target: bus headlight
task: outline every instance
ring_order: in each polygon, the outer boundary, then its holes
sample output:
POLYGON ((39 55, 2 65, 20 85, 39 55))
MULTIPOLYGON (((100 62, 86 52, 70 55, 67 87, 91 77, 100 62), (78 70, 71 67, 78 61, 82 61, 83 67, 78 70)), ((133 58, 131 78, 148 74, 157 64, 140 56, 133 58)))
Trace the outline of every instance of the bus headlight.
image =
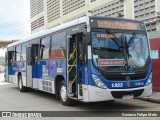
POLYGON ((96 75, 92 74, 92 77, 98 87, 103 89, 107 89, 107 87, 96 75))
POLYGON ((152 73, 151 73, 147 81, 146 86, 150 85, 152 81, 152 73))

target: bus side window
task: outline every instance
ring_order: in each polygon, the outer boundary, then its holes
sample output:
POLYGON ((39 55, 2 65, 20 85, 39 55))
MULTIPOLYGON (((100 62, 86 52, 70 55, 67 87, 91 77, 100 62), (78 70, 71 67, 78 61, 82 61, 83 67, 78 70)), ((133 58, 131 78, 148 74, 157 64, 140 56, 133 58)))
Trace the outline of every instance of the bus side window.
POLYGON ((21 45, 17 46, 16 47, 16 61, 20 61, 21 49, 21 45))
POLYGON ((31 59, 33 62, 37 62, 39 57, 39 44, 32 44, 31 51, 31 59))
POLYGON ((66 48, 65 44, 65 40, 66 40, 65 36, 65 32, 62 32, 52 35, 51 46, 51 51, 50 58, 65 58, 66 57, 66 53, 65 46, 66 48))
POLYGON ((41 46, 40 44, 41 48, 40 46, 41 55, 41 59, 49 59, 50 51, 50 36, 46 37, 41 40, 41 46))
POLYGON ((21 59, 21 61, 26 61, 26 48, 27 44, 22 44, 21 59))
POLYGON ((8 51, 8 64, 12 64, 13 60, 13 51, 8 51))
POLYGON ((31 51, 31 47, 28 47, 27 50, 27 57, 28 65, 31 65, 32 63, 32 58, 31 51))
POLYGON ((42 45, 41 43, 40 48, 40 56, 41 60, 43 56, 43 50, 45 46, 46 45, 42 45))

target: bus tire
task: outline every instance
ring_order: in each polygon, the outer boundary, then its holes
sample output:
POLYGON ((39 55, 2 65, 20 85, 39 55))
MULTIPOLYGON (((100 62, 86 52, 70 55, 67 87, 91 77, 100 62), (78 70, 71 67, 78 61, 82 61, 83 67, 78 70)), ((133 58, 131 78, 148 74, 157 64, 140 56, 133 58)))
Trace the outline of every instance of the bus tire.
POLYGON ((20 91, 21 92, 25 92, 26 91, 26 87, 24 86, 23 85, 22 76, 19 76, 18 79, 18 87, 20 91))
POLYGON ((59 89, 59 95, 60 101, 61 101, 63 105, 68 106, 69 106, 73 105, 74 101, 67 97, 67 86, 65 81, 63 81, 65 80, 61 81, 59 89))

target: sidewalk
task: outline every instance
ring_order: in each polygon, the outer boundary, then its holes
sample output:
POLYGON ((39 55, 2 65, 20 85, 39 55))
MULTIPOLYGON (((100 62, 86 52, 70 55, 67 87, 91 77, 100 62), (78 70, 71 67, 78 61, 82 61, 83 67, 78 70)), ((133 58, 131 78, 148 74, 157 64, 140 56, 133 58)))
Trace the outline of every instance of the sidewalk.
POLYGON ((144 100, 149 102, 160 103, 160 92, 153 92, 152 96, 148 97, 138 98, 139 99, 144 100))
POLYGON ((4 82, 5 81, 4 74, 5 73, 0 73, 0 82, 4 82))
POLYGON ((0 73, 0 86, 3 85, 7 85, 12 83, 5 82, 4 75, 4 73, 0 73))

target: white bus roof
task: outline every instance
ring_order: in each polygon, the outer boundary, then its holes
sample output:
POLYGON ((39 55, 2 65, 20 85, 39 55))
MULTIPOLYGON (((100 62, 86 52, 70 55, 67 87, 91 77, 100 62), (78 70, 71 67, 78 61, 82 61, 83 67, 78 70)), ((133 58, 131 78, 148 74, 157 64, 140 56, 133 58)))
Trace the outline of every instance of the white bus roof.
POLYGON ((62 30, 69 27, 79 24, 86 22, 88 25, 89 21, 89 17, 85 16, 86 17, 83 17, 76 19, 72 21, 70 21, 61 25, 55 27, 47 30, 42 31, 35 33, 24 39, 21 39, 21 40, 8 45, 7 47, 11 47, 16 45, 19 44, 23 43, 27 41, 29 41, 33 39, 38 38, 38 37, 46 35, 57 31, 62 30))

